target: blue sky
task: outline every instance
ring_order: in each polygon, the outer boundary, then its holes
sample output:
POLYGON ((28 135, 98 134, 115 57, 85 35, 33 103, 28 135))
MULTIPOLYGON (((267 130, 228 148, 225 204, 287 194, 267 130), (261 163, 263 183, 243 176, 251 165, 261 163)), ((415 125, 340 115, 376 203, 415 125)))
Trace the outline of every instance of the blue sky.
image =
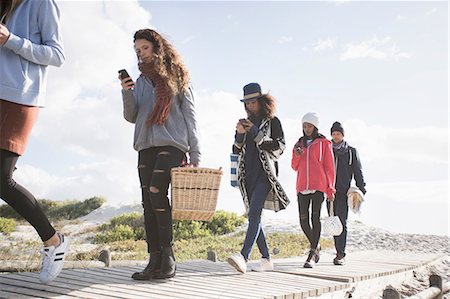
POLYGON ((361 216, 351 216, 369 224, 400 232, 448 234, 448 2, 440 2, 196 2, 106 1, 84 2, 65 1, 60 3, 67 62, 61 69, 51 68, 46 109, 42 109, 27 152, 20 162, 16 177, 40 198, 63 199, 71 198, 82 199, 97 195, 106 196, 111 204, 129 204, 141 200, 136 167, 136 153, 132 148, 133 126, 123 119, 119 85, 116 76, 118 69, 127 68, 135 79, 138 75, 132 41, 133 33, 139 28, 152 27, 164 34, 178 49, 191 72, 199 118, 205 167, 222 167, 225 171, 219 201, 219 208, 242 212, 243 205, 238 191, 228 186, 228 159, 236 120, 244 116, 243 106, 238 100, 242 94, 242 86, 255 80, 278 99, 278 115, 282 122, 289 148, 281 159, 280 180, 293 201, 287 210, 276 214, 266 212, 265 217, 297 218, 297 205, 295 195, 295 174, 290 168, 290 149, 300 135, 300 119, 305 112, 316 111, 321 115, 320 130, 329 137, 330 124, 339 119, 345 126, 347 140, 360 151, 367 183, 368 192, 361 216))

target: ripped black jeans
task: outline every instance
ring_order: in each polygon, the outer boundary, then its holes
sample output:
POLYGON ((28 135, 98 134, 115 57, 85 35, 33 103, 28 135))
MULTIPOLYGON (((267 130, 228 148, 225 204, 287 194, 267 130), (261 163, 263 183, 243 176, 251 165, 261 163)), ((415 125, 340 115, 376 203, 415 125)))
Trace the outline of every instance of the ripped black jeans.
POLYGON ((163 147, 153 147, 139 151, 138 158, 138 169, 142 192, 142 203, 144 210, 144 216, 145 226, 148 248, 148 252, 160 251, 162 247, 167 247, 172 246, 173 240, 173 230, 171 208, 168 196, 168 190, 171 179, 170 170, 181 165, 185 156, 181 150, 171 146, 165 146, 163 147))

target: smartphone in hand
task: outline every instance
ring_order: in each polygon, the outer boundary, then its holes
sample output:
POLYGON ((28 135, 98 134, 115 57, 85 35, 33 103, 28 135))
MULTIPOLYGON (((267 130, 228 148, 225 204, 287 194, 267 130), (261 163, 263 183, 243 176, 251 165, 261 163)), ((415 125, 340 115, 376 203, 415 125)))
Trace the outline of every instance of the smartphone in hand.
POLYGON ((244 128, 247 128, 249 126, 248 121, 247 119, 239 119, 239 121, 244 128))
MULTIPOLYGON (((126 81, 124 82, 127 83, 133 80, 131 78, 130 76, 126 70, 124 69, 122 69, 118 71, 122 80, 128 78, 130 79, 126 81)), ((134 87, 134 84, 131 86, 134 87)))

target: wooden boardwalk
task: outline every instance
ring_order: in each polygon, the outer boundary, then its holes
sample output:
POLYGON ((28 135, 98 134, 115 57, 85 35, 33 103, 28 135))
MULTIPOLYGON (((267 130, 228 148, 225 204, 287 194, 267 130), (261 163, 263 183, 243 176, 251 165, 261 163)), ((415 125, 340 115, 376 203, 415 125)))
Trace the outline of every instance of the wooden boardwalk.
POLYGON ((58 278, 49 285, 39 284, 38 273, 6 273, 0 274, 0 298, 156 298, 182 298, 191 299, 206 298, 210 299, 215 298, 247 299, 254 298, 303 298, 346 289, 350 288, 352 283, 360 281, 407 271, 425 265, 438 259, 440 255, 385 252, 368 252, 352 253, 348 258, 345 266, 332 266, 332 255, 324 255, 314 269, 302 269, 304 258, 275 259, 275 271, 262 273, 250 272, 244 275, 238 273, 226 263, 220 261, 216 263, 204 260, 186 262, 178 264, 177 274, 175 278, 165 281, 149 281, 141 282, 133 281, 130 277, 133 272, 142 269, 142 265, 128 266, 119 266, 110 268, 64 269, 58 278))

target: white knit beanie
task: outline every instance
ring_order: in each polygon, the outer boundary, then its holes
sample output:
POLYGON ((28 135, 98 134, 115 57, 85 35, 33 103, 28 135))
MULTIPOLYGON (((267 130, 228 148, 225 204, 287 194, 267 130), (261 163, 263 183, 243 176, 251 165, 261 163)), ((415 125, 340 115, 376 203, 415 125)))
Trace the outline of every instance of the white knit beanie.
POLYGON ((317 113, 313 112, 308 112, 310 113, 305 114, 302 119, 302 126, 305 122, 308 123, 309 123, 313 125, 317 128, 319 128, 319 116, 317 113))

